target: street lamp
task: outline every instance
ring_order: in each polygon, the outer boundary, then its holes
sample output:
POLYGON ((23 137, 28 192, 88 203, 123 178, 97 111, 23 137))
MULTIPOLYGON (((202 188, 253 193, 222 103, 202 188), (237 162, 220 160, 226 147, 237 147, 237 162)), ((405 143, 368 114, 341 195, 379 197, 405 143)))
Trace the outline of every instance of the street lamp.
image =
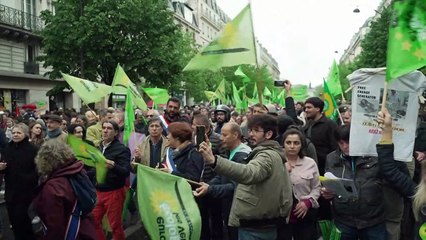
POLYGON ((353 11, 353 13, 360 13, 360 8, 359 10, 358 5, 353 11))

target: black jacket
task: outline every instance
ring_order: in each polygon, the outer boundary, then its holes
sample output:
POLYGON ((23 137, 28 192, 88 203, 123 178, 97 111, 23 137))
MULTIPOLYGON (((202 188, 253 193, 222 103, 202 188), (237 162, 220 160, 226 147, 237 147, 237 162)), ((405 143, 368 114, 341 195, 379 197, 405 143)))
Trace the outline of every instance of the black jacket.
MULTIPOLYGON (((210 182, 208 182, 209 186, 207 194, 215 198, 220 199, 221 203, 222 216, 227 225, 232 204, 236 182, 232 181, 224 176, 217 175, 217 176, 213 178, 210 182)), ((239 163, 244 163, 244 161, 250 153, 249 148, 236 152, 231 161, 239 163)))
POLYGON ((318 166, 320 175, 324 175, 325 162, 328 154, 336 150, 338 147, 337 143, 334 137, 334 132, 336 131, 337 125, 335 122, 329 119, 324 115, 317 121, 309 121, 303 129, 305 136, 311 140, 315 147, 318 160, 318 166))
POLYGON ((131 156, 129 148, 120 143, 118 139, 114 139, 109 146, 106 147, 104 151, 103 150, 103 144, 101 141, 100 147, 101 153, 102 151, 106 159, 111 160, 115 162, 114 168, 108 170, 106 177, 105 183, 101 184, 97 182, 96 189, 103 192, 115 190, 124 187, 126 180, 130 173, 130 160, 131 156))
POLYGON ((415 193, 416 185, 412 180, 408 169, 406 163, 394 160, 394 144, 377 144, 376 146, 381 174, 382 174, 384 178, 389 184, 392 187, 400 193, 405 197, 413 197, 415 193))
POLYGON ((200 153, 196 151, 196 147, 192 144, 189 145, 179 151, 176 151, 174 154, 173 160, 176 166, 176 171, 173 171, 172 174, 194 181, 199 182, 201 178, 204 167, 204 162, 203 158, 200 153))
POLYGON ((35 158, 37 154, 38 148, 29 142, 27 137, 24 140, 18 143, 11 141, 2 153, 1 160, 7 163, 7 168, 3 171, 5 182, 5 201, 15 203, 19 202, 23 203, 31 201, 35 190, 38 184, 38 176, 35 163, 35 158))
MULTIPOLYGON (((208 133, 209 140, 211 144, 212 151, 214 155, 222 155, 226 154, 226 152, 221 145, 220 134, 218 134, 212 131, 210 131, 209 135, 208 133)), ((204 167, 202 179, 203 182, 207 182, 213 179, 216 175, 213 170, 211 166, 207 165, 204 166, 204 167)))
POLYGON ((334 220, 354 228, 361 229, 373 226, 380 223, 384 223, 384 197, 382 189, 382 179, 380 175, 378 160, 376 157, 357 157, 343 156, 341 152, 338 150, 331 153, 327 156, 326 167, 326 172, 332 172, 336 177, 350 179, 354 180, 358 192, 358 196, 348 198, 336 196, 333 200, 333 208, 334 220))

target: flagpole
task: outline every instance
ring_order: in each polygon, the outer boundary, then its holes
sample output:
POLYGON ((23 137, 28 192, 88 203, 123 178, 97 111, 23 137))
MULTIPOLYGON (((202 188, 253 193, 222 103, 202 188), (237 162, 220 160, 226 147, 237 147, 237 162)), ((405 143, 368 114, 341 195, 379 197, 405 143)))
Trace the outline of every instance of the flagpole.
POLYGON ((85 101, 84 103, 85 105, 91 112, 96 118, 97 115, 96 114, 85 101))
POLYGON ((341 93, 342 99, 342 103, 346 103, 346 100, 344 96, 343 92, 341 93))
POLYGON ((257 84, 258 95, 259 103, 263 105, 263 92, 259 89, 263 89, 263 85, 260 79, 260 73, 258 57, 257 50, 256 40, 254 32, 253 16, 251 6, 252 8, 252 0, 249 0, 250 9, 250 13, 251 17, 250 20, 252 27, 253 31, 252 32, 254 44, 254 51, 256 63, 255 68, 256 70, 257 80, 255 84, 257 84))

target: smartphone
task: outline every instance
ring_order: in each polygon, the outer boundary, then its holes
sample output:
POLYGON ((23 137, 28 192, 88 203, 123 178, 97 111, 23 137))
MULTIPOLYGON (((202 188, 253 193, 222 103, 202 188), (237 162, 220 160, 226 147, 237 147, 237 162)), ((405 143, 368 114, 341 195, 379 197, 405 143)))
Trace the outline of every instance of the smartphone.
POLYGON ((274 86, 277 87, 285 87, 286 80, 277 80, 279 81, 274 81, 274 86))
POLYGON ((197 148, 198 150, 200 145, 204 140, 205 142, 205 126, 203 125, 197 125, 196 128, 196 139, 195 139, 197 148))

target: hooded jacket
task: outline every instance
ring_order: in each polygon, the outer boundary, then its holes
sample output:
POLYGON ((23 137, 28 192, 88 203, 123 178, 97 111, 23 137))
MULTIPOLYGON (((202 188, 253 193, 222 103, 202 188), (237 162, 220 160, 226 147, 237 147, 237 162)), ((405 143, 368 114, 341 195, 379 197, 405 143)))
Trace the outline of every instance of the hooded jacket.
MULTIPOLYGON (((68 224, 75 204, 77 200, 71 185, 67 177, 80 172, 83 170, 83 163, 80 161, 75 161, 68 165, 57 170, 41 184, 38 190, 39 191, 33 203, 38 215, 42 221, 46 228, 45 234, 42 239, 45 240, 50 240, 65 239, 68 224)), ((95 240, 96 238, 93 216, 91 213, 85 216, 81 216, 80 228, 76 240, 95 240)))
POLYGON ((37 154, 38 148, 30 143, 27 136, 20 142, 16 143, 12 141, 8 143, 7 148, 3 151, 2 160, 7 163, 7 168, 3 171, 5 175, 5 201, 15 203, 19 202, 23 203, 27 202, 31 202, 34 191, 38 184, 38 176, 35 163, 35 158, 37 154))
POLYGON ((287 217, 292 206, 292 186, 287 172, 284 165, 285 161, 284 155, 282 149, 276 141, 268 140, 257 145, 246 159, 247 165, 233 162, 219 156, 218 155, 216 161, 215 172, 228 178, 238 183, 236 188, 229 218, 229 226, 236 227, 265 227, 270 226, 274 227, 280 220, 287 217))

